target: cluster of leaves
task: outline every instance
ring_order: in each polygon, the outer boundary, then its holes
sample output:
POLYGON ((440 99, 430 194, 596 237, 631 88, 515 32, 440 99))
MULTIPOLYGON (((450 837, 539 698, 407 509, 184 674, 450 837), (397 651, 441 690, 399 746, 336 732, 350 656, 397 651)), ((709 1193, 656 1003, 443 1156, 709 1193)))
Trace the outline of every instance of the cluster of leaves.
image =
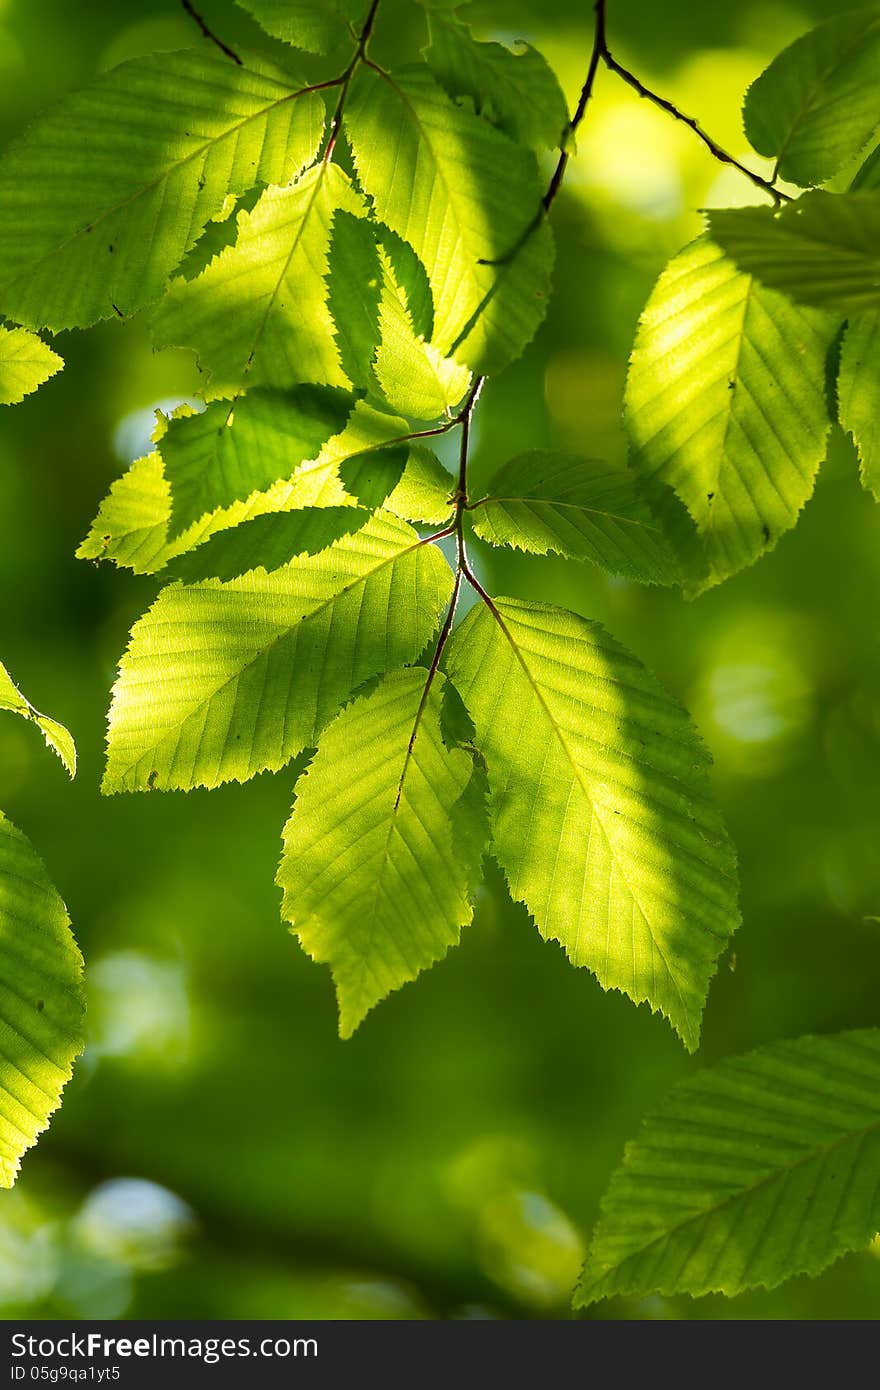
MULTIPOLYGON (((104 791, 183 790, 242 780, 311 755, 298 781, 278 875, 284 915, 309 955, 331 965, 344 1035, 381 999, 442 957, 470 920, 484 855, 492 854, 540 930, 602 983, 663 1014, 693 1051, 710 979, 738 921, 735 856, 709 791, 709 758, 682 707, 599 624, 553 606, 489 595, 469 566, 468 539, 593 563, 631 580, 702 590, 751 563, 790 527, 811 490, 830 428, 826 365, 849 315, 840 361, 840 418, 859 443, 866 482, 877 484, 878 304, 876 156, 869 157, 846 194, 811 191, 794 201, 777 179, 811 189, 856 159, 877 128, 878 12, 835 18, 782 54, 748 92, 745 123, 756 151, 777 158, 772 179, 751 173, 611 56, 600 0, 592 55, 578 108, 569 120, 557 80, 540 53, 478 40, 450 5, 426 0, 428 39, 421 60, 391 73, 372 57, 379 0, 318 5, 291 0, 239 0, 269 34, 294 49, 326 54, 350 22, 354 48, 341 72, 309 86, 291 74, 289 48, 268 59, 215 46, 124 63, 38 121, 0 162, 0 349, 4 398, 16 399, 57 369, 58 360, 37 335, 147 310, 156 345, 192 348, 203 374, 203 402, 158 417, 153 450, 114 484, 78 554, 161 577, 162 592, 134 627, 112 696, 104 791), (664 272, 639 327, 625 401, 633 468, 618 472, 595 460, 531 451, 505 463, 479 499, 468 493, 469 428, 484 383, 524 351, 547 309, 553 252, 548 216, 601 64, 654 100, 773 198, 774 207, 724 211, 664 272), (459 472, 447 472, 429 442, 458 430, 459 472), (456 626, 463 584, 478 602, 456 626), (538 161, 559 150, 548 182, 538 161)), ((876 1033, 794 1043, 730 1063, 687 1084, 650 1123, 612 1184, 578 1297, 582 1303, 622 1289, 733 1290, 821 1266, 876 1230, 879 1042, 876 1033)))

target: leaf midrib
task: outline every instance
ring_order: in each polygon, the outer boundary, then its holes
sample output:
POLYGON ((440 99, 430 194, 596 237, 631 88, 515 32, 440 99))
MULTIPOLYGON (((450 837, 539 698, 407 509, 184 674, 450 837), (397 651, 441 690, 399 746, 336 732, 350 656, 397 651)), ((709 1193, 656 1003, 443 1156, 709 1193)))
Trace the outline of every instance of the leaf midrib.
MULTIPOLYGON (((716 1204, 689 1215, 625 1257, 601 1276, 604 1281, 612 1274, 623 1270, 627 1263, 637 1260, 645 1254, 680 1231, 715 1214, 736 1201, 745 1200, 768 1183, 784 1174, 792 1173, 805 1164, 827 1156, 853 1140, 859 1141, 875 1131, 880 1132, 880 1116, 865 1127, 851 1130, 829 1144, 811 1149, 806 1153, 789 1164, 782 1164, 752 1183, 731 1193, 716 1204)), ((706 1288, 705 1292, 723 1290, 722 1286, 716 1286, 716 1290, 706 1288)), ((600 1297, 611 1296, 597 1293, 591 1301, 600 1297)), ((753 1287, 744 1283, 743 1288, 753 1287)))

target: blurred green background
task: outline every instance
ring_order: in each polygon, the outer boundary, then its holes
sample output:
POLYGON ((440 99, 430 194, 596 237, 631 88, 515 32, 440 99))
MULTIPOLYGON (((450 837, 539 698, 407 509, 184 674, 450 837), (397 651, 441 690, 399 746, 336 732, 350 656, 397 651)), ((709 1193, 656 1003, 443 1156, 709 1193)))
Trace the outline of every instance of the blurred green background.
MULTIPOLYGON (((49 1133, 26 1159, 17 1189, 0 1197, 0 1313, 6 1317, 563 1317, 603 1187, 645 1110, 677 1080, 720 1057, 776 1038, 876 1024, 880 961, 879 638, 880 512, 859 486, 854 454, 839 432, 799 527, 756 567, 693 603, 559 562, 479 552, 478 563, 497 591, 546 598, 600 619, 689 705, 716 757, 715 787, 740 853, 744 924, 709 993, 702 1053, 689 1060, 662 1021, 601 989, 540 937, 491 872, 460 949, 374 1012, 351 1042, 338 1041, 329 972, 309 962, 282 927, 273 879, 293 778, 284 773, 215 792, 102 799, 98 792, 108 694, 130 624, 151 599, 157 584, 73 558, 107 485, 145 445, 153 408, 193 392, 196 373, 185 354, 152 355, 143 326, 136 321, 60 337, 68 370, 0 421, 0 654, 32 700, 68 723, 79 741, 81 769, 73 787, 21 720, 0 723, 0 804, 37 844, 69 906, 88 965, 90 1044, 49 1133)), ((559 245, 557 291, 548 320, 526 357, 486 390, 476 426, 475 478, 521 448, 556 445, 622 461, 621 390, 637 317, 663 261, 700 229, 699 206, 752 199, 748 183, 713 162, 697 141, 604 72, 554 217, 559 245)), ((782 44, 839 7, 831 0, 791 5, 745 0, 696 7, 688 0, 610 0, 610 39, 620 57, 696 116, 737 155, 747 155, 738 112, 744 88, 782 44)), ((204 42, 173 0, 0 0, 0 134, 5 141, 55 96, 127 56, 204 42)), ((880 1241, 874 1250, 842 1259, 823 1277, 737 1298, 617 1300, 593 1311, 612 1318, 872 1318, 880 1312, 880 1241)), ((590 7, 582 0, 487 0, 471 10, 482 36, 530 39, 543 47, 576 98, 590 45, 590 7)), ((390 61, 422 42, 423 12, 400 0, 392 24, 377 27, 376 49, 390 61)), ((232 43, 262 42, 232 0, 204 0, 204 15, 232 43)))

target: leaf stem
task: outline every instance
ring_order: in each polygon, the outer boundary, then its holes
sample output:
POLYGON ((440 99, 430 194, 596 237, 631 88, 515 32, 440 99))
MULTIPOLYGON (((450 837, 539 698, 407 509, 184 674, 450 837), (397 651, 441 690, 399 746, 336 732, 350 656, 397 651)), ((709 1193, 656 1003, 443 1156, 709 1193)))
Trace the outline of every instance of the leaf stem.
POLYGON ((770 196, 777 207, 791 200, 790 196, 774 185, 778 170, 774 170, 771 180, 756 173, 729 153, 702 128, 697 120, 685 114, 668 99, 649 88, 633 73, 619 62, 608 49, 603 36, 600 54, 606 67, 617 75, 641 97, 648 100, 676 120, 691 129, 718 162, 735 168, 762 191, 770 196))
POLYGON ((191 2, 191 0, 181 0, 183 9, 193 20, 199 28, 202 34, 228 57, 239 66, 243 66, 243 61, 239 55, 219 38, 210 28, 204 19, 191 2))
POLYGON ((355 51, 346 69, 334 85, 340 85, 341 89, 335 110, 330 122, 328 139, 323 155, 323 161, 328 164, 332 159, 350 86, 354 75, 361 62, 367 61, 367 49, 373 30, 380 0, 371 0, 371 5, 359 35, 355 51))

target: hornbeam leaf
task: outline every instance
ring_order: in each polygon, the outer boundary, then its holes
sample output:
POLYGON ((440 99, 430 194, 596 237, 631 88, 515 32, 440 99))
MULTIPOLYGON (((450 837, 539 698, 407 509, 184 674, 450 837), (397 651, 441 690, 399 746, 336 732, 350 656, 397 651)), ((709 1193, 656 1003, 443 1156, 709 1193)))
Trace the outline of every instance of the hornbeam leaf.
POLYGON ((452 496, 455 486, 455 480, 432 451, 419 445, 398 445, 380 449, 368 450, 345 459, 339 466, 340 477, 345 487, 362 506, 374 509, 381 506, 406 520, 437 525, 450 519, 453 507, 452 496))
POLYGON ((592 561, 611 573, 647 583, 674 584, 680 580, 676 562, 663 534, 638 493, 633 475, 595 460, 534 450, 505 463, 489 482, 489 494, 470 508, 476 534, 490 544, 508 546, 539 554, 556 553, 572 559, 592 561))
POLYGON ((252 15, 266 32, 298 49, 311 53, 324 54, 347 34, 347 20, 357 17, 362 7, 350 0, 335 4, 332 0, 235 0, 238 4, 252 15))
POLYGON ((379 342, 377 347, 374 368, 381 395, 392 411, 420 420, 433 420, 446 414, 461 401, 467 391, 471 378, 469 369, 438 351, 433 344, 425 342, 416 334, 404 291, 396 280, 392 263, 381 247, 379 254, 382 276, 382 287, 378 313, 379 342))
POLYGON ((321 162, 288 187, 267 189, 251 211, 239 214, 237 243, 221 252, 200 275, 191 281, 176 280, 152 320, 157 345, 195 348, 202 369, 210 374, 213 396, 235 394, 243 385, 287 388, 304 382, 347 387, 327 302, 326 276, 332 219, 338 208, 358 213, 363 201, 337 164, 321 162))
POLYGON ((121 663, 110 712, 104 792, 215 786, 230 780, 243 781, 264 770, 276 770, 315 742, 320 729, 360 684, 389 668, 415 659, 428 640, 451 593, 452 572, 436 546, 423 543, 408 525, 380 512, 361 529, 317 555, 304 557, 270 574, 258 569, 232 582, 168 586, 133 628, 130 645, 121 663))
POLYGON ((290 477, 304 461, 314 459, 328 439, 342 430, 354 403, 350 395, 325 388, 301 386, 284 393, 258 390, 230 404, 224 401, 211 402, 202 414, 178 414, 170 419, 158 445, 172 497, 172 533, 179 534, 208 512, 231 505, 271 486, 277 480, 290 477))
POLYGON ((418 667, 387 674, 372 692, 350 703, 323 732, 313 762, 297 785, 295 806, 284 832, 284 852, 276 881, 284 891, 282 912, 311 958, 330 964, 337 991, 341 1035, 348 1038, 374 1005, 446 954, 470 920, 486 836, 485 775, 471 752, 444 742, 442 675, 427 688, 428 671, 418 667))
POLYGON ((476 726, 476 744, 486 758, 491 798, 493 851, 505 873, 513 898, 526 904, 544 938, 559 940, 574 964, 591 969, 604 989, 618 989, 665 1015, 690 1051, 697 1046, 705 997, 719 955, 739 923, 734 853, 709 792, 709 758, 684 711, 643 667, 597 624, 554 607, 504 597, 473 609, 450 639, 446 667, 476 726))
POLYGON ((865 487, 880 501, 880 311, 854 316, 847 325, 841 349, 838 383, 839 420, 842 427, 851 434, 859 455, 861 476, 865 487))
POLYGON ((744 124, 747 137, 759 153, 777 160, 778 173, 785 179, 805 187, 823 182, 861 150, 880 123, 877 89, 880 82, 880 11, 874 6, 837 16, 813 29, 781 52, 749 88, 744 101, 744 124))
POLYGON ((40 118, 0 159, 0 311, 30 326, 59 329, 85 326, 118 313, 130 314, 161 296, 168 278, 230 194, 242 193, 257 183, 285 183, 315 158, 323 134, 324 108, 319 94, 294 90, 275 79, 206 52, 187 51, 140 58, 117 67, 40 118))
POLYGON ((540 148, 556 148, 559 144, 568 120, 567 106, 557 78, 542 54, 526 43, 517 53, 497 42, 478 42, 469 27, 450 11, 429 9, 430 46, 423 52, 430 68, 451 98, 468 98, 477 112, 519 143, 540 148))
POLYGON ((63 360, 38 337, 24 328, 7 328, 0 326, 0 404, 17 404, 43 384, 63 367, 63 360))
POLYGON ((416 331, 415 321, 425 319, 425 276, 410 247, 407 259, 400 239, 374 223, 339 211, 334 219, 330 256, 330 301, 343 365, 350 379, 397 414, 421 420, 436 420, 463 399, 470 381, 469 369, 446 357, 416 331), (381 239, 384 232, 389 242, 390 252, 381 239))
POLYGON ((0 812, 0 1056, 0 1188, 13 1186, 23 1154, 46 1128, 72 1072, 73 1061, 82 1050, 84 1011, 81 956, 72 934, 65 907, 28 839, 0 812))
POLYGON ((269 572, 281 568, 297 556, 318 554, 343 537, 360 529, 370 517, 368 511, 352 506, 308 507, 297 510, 262 514, 231 528, 218 531, 206 541, 169 564, 166 575, 170 579, 192 583, 212 578, 227 581, 259 568, 269 572))
POLYGON ((542 191, 535 156, 450 100, 422 64, 392 76, 372 70, 357 77, 344 120, 360 184, 372 200, 378 218, 410 244, 425 267, 434 297, 434 345, 444 356, 454 356, 479 373, 496 373, 521 353, 534 334, 546 311, 553 246, 547 222, 540 220, 542 191))
MULTIPOLYGON (((263 492, 206 515, 173 540, 168 539, 172 500, 158 452, 137 460, 112 486, 77 553, 78 558, 110 562, 139 574, 158 572, 171 560, 223 530, 263 514, 312 506, 328 507, 361 504, 374 510, 378 505, 402 519, 430 523, 446 521, 451 511, 450 495, 455 483, 431 451, 417 446, 402 452, 395 473, 372 462, 385 454, 384 443, 406 437, 410 430, 406 422, 359 401, 345 428, 325 444, 317 458, 302 464, 293 477, 275 483, 263 492), (342 479, 350 460, 352 472, 342 479)), ((156 434, 159 440, 167 422, 160 416, 156 434)))
POLYGON ((382 278, 375 224, 340 209, 333 218, 329 255, 328 300, 343 369, 354 386, 367 391, 375 385, 372 366, 379 339, 379 306, 382 278))
POLYGON ((817 1275, 844 1252, 866 1247, 880 1227, 880 1029, 865 1029, 821 1037, 807 1036, 754 1050, 706 1069, 676 1087, 645 1121, 640 1136, 629 1145, 605 1195, 574 1305, 582 1307, 614 1294, 702 1295, 716 1290, 731 1296, 753 1287, 772 1288, 796 1274, 817 1275))
POLYGON ((701 237, 672 260, 661 276, 639 324, 625 392, 625 418, 632 445, 631 465, 642 478, 671 485, 694 521, 708 573, 690 575, 690 590, 696 593, 751 564, 795 524, 800 509, 811 494, 831 424, 825 398, 826 357, 838 325, 829 315, 796 307, 740 270, 711 242, 701 237))
POLYGON ((10 711, 18 714, 36 725, 41 731, 48 747, 56 753, 71 778, 76 775, 76 748, 73 738, 65 726, 53 719, 40 713, 26 698, 14 683, 5 666, 0 661, 0 711, 10 711))
POLYGON ((880 192, 867 190, 840 194, 812 192, 787 205, 777 214, 770 208, 721 209, 708 214, 712 237, 743 270, 753 274, 765 285, 783 292, 798 302, 850 315, 880 308, 880 192))

